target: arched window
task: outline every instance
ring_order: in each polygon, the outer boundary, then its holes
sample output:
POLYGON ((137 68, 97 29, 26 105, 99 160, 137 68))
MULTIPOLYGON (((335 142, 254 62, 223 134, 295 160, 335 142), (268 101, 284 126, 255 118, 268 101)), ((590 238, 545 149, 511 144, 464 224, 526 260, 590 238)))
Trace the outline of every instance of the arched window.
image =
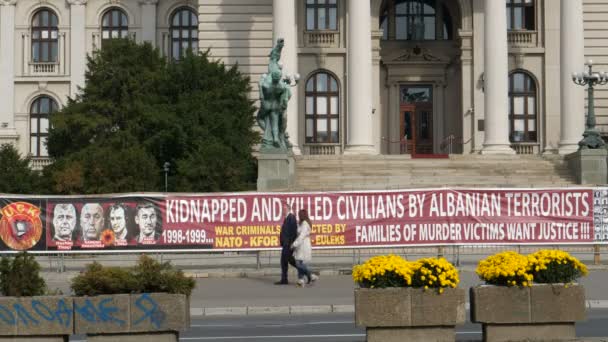
POLYGON ((105 12, 102 18, 102 39, 123 38, 128 38, 128 18, 125 12, 118 8, 112 8, 105 12))
POLYGON ((305 117, 306 135, 306 143, 339 143, 339 93, 338 84, 335 78, 331 75, 325 72, 318 72, 310 77, 306 83, 305 95, 306 99, 306 113, 305 117))
POLYGON ((196 14, 192 9, 185 7, 176 10, 171 17, 171 57, 176 60, 185 55, 186 51, 190 49, 194 52, 198 50, 198 19, 196 14))
POLYGON ((306 28, 308 31, 319 30, 337 30, 337 0, 306 0, 306 28))
POLYGON ((47 157, 48 153, 46 144, 48 136, 49 122, 50 114, 58 110, 57 102, 48 96, 39 96, 32 104, 30 110, 30 152, 33 157, 47 157))
POLYGON ((537 121, 537 90, 535 81, 528 73, 521 71, 517 71, 510 74, 509 79, 509 109, 510 131, 510 140, 512 143, 529 142, 537 142, 537 132, 538 128, 537 121))
POLYGON ((31 36, 32 61, 36 63, 53 63, 58 61, 58 17, 52 10, 44 8, 36 12, 32 19, 31 36))
POLYGON ((535 11, 534 0, 507 0, 507 22, 508 30, 535 30, 535 11))
POLYGON ((386 0, 386 5, 380 19, 380 27, 383 31, 383 40, 410 40, 414 41, 435 40, 451 40, 453 35, 452 19, 444 0, 386 0))

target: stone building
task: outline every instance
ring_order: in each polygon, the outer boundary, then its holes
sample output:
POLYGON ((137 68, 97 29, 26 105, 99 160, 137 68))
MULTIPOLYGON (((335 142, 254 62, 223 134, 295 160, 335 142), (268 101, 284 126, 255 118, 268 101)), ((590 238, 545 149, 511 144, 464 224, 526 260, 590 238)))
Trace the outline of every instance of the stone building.
MULTIPOLYGON (((39 167, 48 162, 45 142, 49 116, 83 85, 87 55, 99 47, 104 39, 124 37, 151 42, 168 58, 178 58, 186 48, 210 50, 211 56, 228 64, 239 63, 241 70, 252 78, 252 99, 257 96, 257 81, 267 69, 268 53, 277 37, 287 39, 282 59, 286 73, 300 73, 301 79, 290 104, 288 128, 298 154, 373 154, 377 155, 418 154, 565 154, 575 151, 584 128, 585 91, 571 81, 571 72, 582 72, 586 58, 593 59, 597 69, 608 70, 608 0, 197 0, 0 0, 0 142, 13 142, 23 154, 30 153, 34 158, 34 167, 39 167)), ((596 100, 599 128, 608 134, 608 91, 598 89, 596 100)))

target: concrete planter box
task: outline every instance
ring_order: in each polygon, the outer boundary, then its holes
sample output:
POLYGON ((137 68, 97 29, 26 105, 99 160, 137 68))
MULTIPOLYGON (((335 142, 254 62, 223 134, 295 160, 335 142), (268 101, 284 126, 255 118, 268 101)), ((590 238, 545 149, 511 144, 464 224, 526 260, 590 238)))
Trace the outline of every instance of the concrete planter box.
POLYGON ((447 288, 443 294, 438 294, 436 289, 425 290, 418 288, 403 288, 369 289, 360 288, 355 290, 355 319, 356 325, 366 327, 367 342, 412 342, 455 341, 454 327, 459 324, 463 324, 465 320, 465 290, 447 288))
POLYGON ((129 294, 105 295, 90 297, 66 297, 62 296, 42 297, 0 297, 0 341, 13 341, 23 339, 30 341, 65 341, 70 334, 87 334, 90 341, 130 341, 142 340, 176 342, 178 338, 178 332, 188 329, 190 325, 189 299, 184 295, 161 293, 147 293, 143 294, 129 294))
POLYGON ((583 286, 576 284, 567 287, 563 284, 536 284, 531 287, 513 287, 486 285, 474 287, 470 289, 471 307, 471 322, 481 323, 483 327, 484 341, 488 342, 507 341, 567 341, 575 338, 575 322, 585 320, 585 294, 583 286))

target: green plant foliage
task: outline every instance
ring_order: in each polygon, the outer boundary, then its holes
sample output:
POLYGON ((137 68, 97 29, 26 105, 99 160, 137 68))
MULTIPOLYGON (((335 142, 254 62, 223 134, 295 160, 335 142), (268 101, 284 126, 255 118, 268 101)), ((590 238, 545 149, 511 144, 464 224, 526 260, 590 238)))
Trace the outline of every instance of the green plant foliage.
POLYGON ((91 296, 105 294, 120 294, 136 292, 137 282, 129 270, 117 267, 104 267, 100 264, 95 262, 88 265, 83 273, 72 279, 71 287, 75 295, 80 296, 91 296))
POLYGON ((38 296, 45 295, 47 291, 46 283, 40 275, 40 266, 33 256, 25 252, 21 252, 14 257, 2 257, 0 264, 0 288, 3 296, 14 296, 18 297, 27 296, 38 296))
POLYGON ((0 147, 0 173, 3 177, 0 177, 0 193, 29 194, 37 192, 38 188, 40 185, 40 178, 38 173, 31 170, 29 166, 30 162, 30 158, 26 157, 22 158, 16 148, 11 144, 2 144, 0 147))
POLYGON ((52 192, 65 194, 152 191, 164 191, 163 163, 170 162, 169 191, 231 191, 252 189, 256 178, 255 160, 252 156, 252 148, 259 140, 259 135, 253 129, 255 108, 247 96, 250 92, 249 79, 241 74, 236 67, 227 68, 223 63, 209 60, 206 53, 189 53, 178 61, 168 62, 148 44, 141 45, 127 39, 114 39, 104 43, 103 48, 88 59, 85 88, 60 111, 52 115, 48 141, 49 153, 57 161, 44 172, 52 192))
POLYGON ((176 268, 168 262, 160 263, 150 257, 142 255, 135 267, 129 268, 105 267, 96 262, 88 265, 83 273, 74 278, 71 283, 71 287, 75 295, 82 296, 89 296, 107 294, 115 294, 146 293, 161 292, 190 295, 196 284, 195 280, 184 275, 182 271, 176 268))

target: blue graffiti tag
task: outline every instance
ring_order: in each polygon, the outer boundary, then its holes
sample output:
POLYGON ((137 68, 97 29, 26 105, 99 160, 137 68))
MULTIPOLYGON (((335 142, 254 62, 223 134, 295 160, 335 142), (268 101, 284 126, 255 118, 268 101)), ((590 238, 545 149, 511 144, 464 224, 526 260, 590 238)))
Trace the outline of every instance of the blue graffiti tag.
POLYGON ((119 312, 119 308, 113 305, 106 306, 106 304, 113 302, 113 298, 107 298, 102 300, 98 303, 97 307, 92 303, 90 299, 86 299, 83 306, 79 306, 75 301, 74 304, 74 311, 87 321, 92 323, 103 322, 107 322, 116 323, 121 326, 125 324, 125 321, 113 316, 113 314, 119 312))
POLYGON ((16 302, 13 306, 13 307, 18 316, 22 321, 25 326, 29 325, 29 321, 35 325, 39 325, 39 321, 32 317, 31 313, 27 311, 27 309, 20 304, 16 302))
POLYGON ((3 305, 0 305, 0 319, 10 326, 14 326, 16 324, 16 320, 15 317, 11 311, 3 305))
POLYGON ((138 325, 143 321, 149 318, 150 322, 154 325, 156 329, 159 329, 162 323, 165 321, 166 315, 159 307, 155 300, 146 293, 140 295, 138 299, 135 302, 136 307, 143 312, 143 316, 138 319, 134 322, 134 325, 138 325))
POLYGON ((72 307, 68 307, 64 299, 60 299, 58 303, 58 306, 56 312, 55 310, 55 315, 57 318, 60 324, 62 324, 66 327, 70 326, 73 314, 73 312, 72 307))

